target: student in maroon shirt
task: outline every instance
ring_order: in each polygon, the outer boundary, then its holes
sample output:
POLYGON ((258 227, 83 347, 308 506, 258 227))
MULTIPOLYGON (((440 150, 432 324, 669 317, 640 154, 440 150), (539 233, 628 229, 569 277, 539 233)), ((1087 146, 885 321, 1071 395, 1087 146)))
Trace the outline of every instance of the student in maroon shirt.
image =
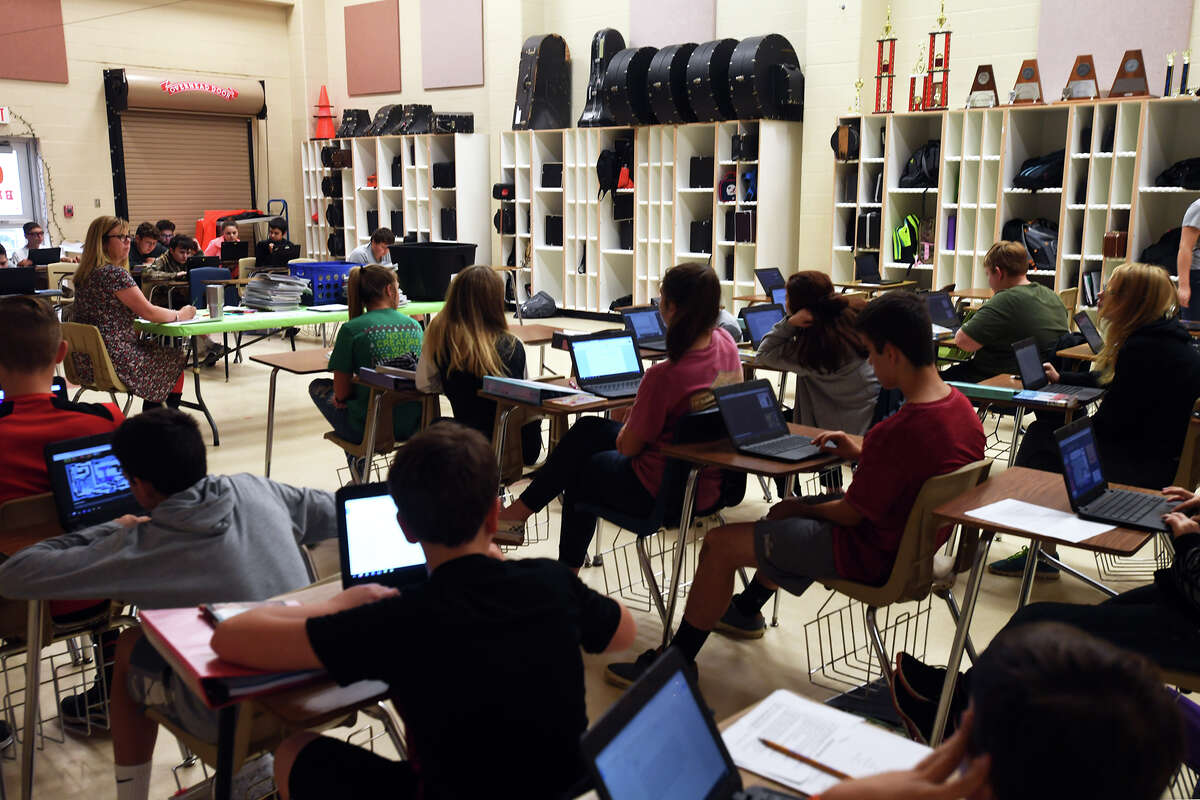
MULTIPOLYGON (((713 629, 741 638, 760 638, 765 628, 760 609, 778 586, 798 595, 821 578, 845 578, 879 585, 887 581, 910 510, 925 481, 983 458, 985 438, 978 418, 966 397, 942 381, 935 368, 931 324, 924 302, 911 292, 890 292, 872 301, 858 316, 858 327, 880 386, 899 389, 907 400, 898 413, 872 427, 859 447, 846 432, 826 432, 813 441, 849 461, 860 462, 852 483, 843 498, 822 502, 817 498, 788 499, 774 506, 765 521, 722 526, 707 534, 682 622, 671 643, 692 662, 713 629), (758 567, 756 577, 742 593, 732 598, 736 572, 744 567, 758 567)), ((635 662, 608 665, 607 680, 621 686, 631 684, 659 655, 650 649, 635 662)))

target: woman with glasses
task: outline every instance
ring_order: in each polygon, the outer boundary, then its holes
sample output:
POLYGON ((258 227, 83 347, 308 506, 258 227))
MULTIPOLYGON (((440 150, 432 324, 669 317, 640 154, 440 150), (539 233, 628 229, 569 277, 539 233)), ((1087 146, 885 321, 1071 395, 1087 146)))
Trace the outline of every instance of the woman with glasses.
MULTIPOLYGON (((136 317, 159 323, 192 319, 197 311, 191 304, 174 311, 151 304, 137 286, 129 272, 128 259, 131 238, 127 221, 113 216, 103 216, 94 220, 89 227, 80 264, 74 276, 76 294, 72 321, 96 326, 100 332, 117 375, 133 394, 144 399, 143 409, 166 402, 177 406, 181 394, 186 353, 182 349, 164 346, 149 338, 141 337, 133 326, 136 317)), ((91 380, 93 367, 87 354, 68 353, 84 381, 91 380)))

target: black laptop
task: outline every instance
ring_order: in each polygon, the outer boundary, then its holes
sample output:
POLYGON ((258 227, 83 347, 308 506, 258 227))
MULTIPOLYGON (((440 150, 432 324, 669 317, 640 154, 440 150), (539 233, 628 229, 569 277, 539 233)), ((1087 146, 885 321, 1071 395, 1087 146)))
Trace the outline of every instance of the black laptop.
POLYGON ((927 306, 932 323, 950 331, 957 331, 962 326, 949 293, 945 292, 930 292, 925 295, 927 306))
POLYGON ((1089 347, 1094 354, 1098 354, 1102 349, 1104 345, 1104 340, 1096 326, 1089 315, 1085 312, 1080 311, 1074 315, 1074 319, 1078 328, 1085 338, 1089 347))
POLYGON ((758 350, 764 337, 773 329, 776 324, 786 317, 783 305, 773 304, 758 304, 746 307, 742 310, 741 315, 745 322, 750 341, 754 350, 758 350))
POLYGON ((43 266, 60 262, 61 260, 61 248, 57 247, 46 247, 44 248, 36 248, 28 250, 28 255, 33 265, 38 266, 43 266))
POLYGON ((881 277, 877 253, 860 253, 855 256, 855 270, 854 274, 855 280, 861 283, 870 285, 885 286, 897 284, 902 281, 886 279, 881 277))
POLYGON ((1173 508, 1174 504, 1157 494, 1110 488, 1104 476, 1090 419, 1085 417, 1057 430, 1055 436, 1062 462, 1067 491, 1072 508, 1080 518, 1148 531, 1167 530, 1161 517, 1173 508))
POLYGON ((113 520, 123 515, 144 513, 132 494, 129 483, 112 449, 112 432, 46 444, 44 455, 60 522, 64 530, 72 531, 113 520))
POLYGON ((428 576, 425 553, 420 544, 408 540, 399 525, 396 506, 384 482, 343 486, 336 494, 338 537, 343 588, 366 583, 377 583, 396 589, 424 582, 428 576))
POLYGON ((739 771, 732 760, 706 703, 676 648, 669 648, 582 737, 581 748, 601 800, 777 800, 795 796, 760 787, 744 789, 739 771))
POLYGON ((1043 361, 1037 347, 1036 340, 1031 337, 1015 342, 1012 346, 1017 363, 1023 388, 1027 390, 1068 395, 1082 403, 1089 403, 1101 397, 1104 393, 1103 389, 1049 382, 1043 367, 1043 361))
POLYGON ((790 433, 769 381, 759 379, 713 389, 713 393, 735 450, 746 454, 788 462, 799 462, 819 455, 822 451, 813 444, 810 437, 790 433))
POLYGON ((0 295, 29 294, 35 294, 37 271, 35 267, 7 267, 0 269, 0 295))
POLYGON ((298 245, 276 243, 274 248, 269 247, 272 243, 268 240, 257 241, 255 249, 256 267, 258 269, 269 267, 286 267, 290 261, 300 256, 300 249, 298 245))
POLYGON ((781 272, 778 268, 762 268, 753 270, 760 284, 765 292, 770 295, 777 290, 786 288, 786 282, 781 272))
POLYGON ((208 256, 198 255, 189 257, 185 263, 185 267, 189 271, 196 268, 211 268, 219 267, 221 262, 220 257, 214 256, 208 256))
POLYGON ((235 262, 241 259, 249 257, 249 242, 240 241, 232 242, 223 241, 221 247, 221 254, 219 260, 223 263, 235 262))
POLYGON ((626 330, 633 335, 639 348, 657 351, 666 351, 666 329, 659 310, 653 306, 640 306, 621 310, 626 330))
POLYGON ((568 342, 578 387, 585 392, 607 398, 621 398, 635 395, 643 375, 642 364, 632 334, 624 331, 610 331, 589 335, 572 337, 568 342))

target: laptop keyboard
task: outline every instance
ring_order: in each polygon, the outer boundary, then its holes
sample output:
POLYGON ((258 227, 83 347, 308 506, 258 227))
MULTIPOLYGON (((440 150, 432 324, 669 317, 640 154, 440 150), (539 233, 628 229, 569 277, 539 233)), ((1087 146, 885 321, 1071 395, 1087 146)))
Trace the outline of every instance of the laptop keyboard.
POLYGON ((1049 384, 1038 391, 1058 393, 1069 395, 1079 395, 1096 391, 1090 387, 1059 384, 1049 384))
POLYGON ((1137 492, 1116 490, 1107 493, 1097 501, 1089 506, 1088 511, 1092 513, 1120 519, 1136 520, 1148 513, 1162 502, 1162 498, 1155 495, 1149 495, 1137 492))
POLYGON ((743 449, 766 455, 775 455, 794 450, 812 444, 812 438, 797 435, 768 441, 748 446, 743 449))
POLYGON ((640 378, 630 380, 592 385, 586 388, 593 393, 605 396, 622 396, 635 394, 640 382, 640 378))

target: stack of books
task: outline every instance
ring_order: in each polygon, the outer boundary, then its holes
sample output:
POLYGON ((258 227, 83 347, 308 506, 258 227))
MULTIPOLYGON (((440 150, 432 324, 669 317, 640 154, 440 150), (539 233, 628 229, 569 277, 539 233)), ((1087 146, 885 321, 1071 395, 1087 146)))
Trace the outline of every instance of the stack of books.
POLYGON ((282 274, 266 274, 260 273, 247 284, 243 300, 245 306, 270 311, 286 311, 299 309, 302 292, 309 287, 310 283, 308 279, 282 274))

